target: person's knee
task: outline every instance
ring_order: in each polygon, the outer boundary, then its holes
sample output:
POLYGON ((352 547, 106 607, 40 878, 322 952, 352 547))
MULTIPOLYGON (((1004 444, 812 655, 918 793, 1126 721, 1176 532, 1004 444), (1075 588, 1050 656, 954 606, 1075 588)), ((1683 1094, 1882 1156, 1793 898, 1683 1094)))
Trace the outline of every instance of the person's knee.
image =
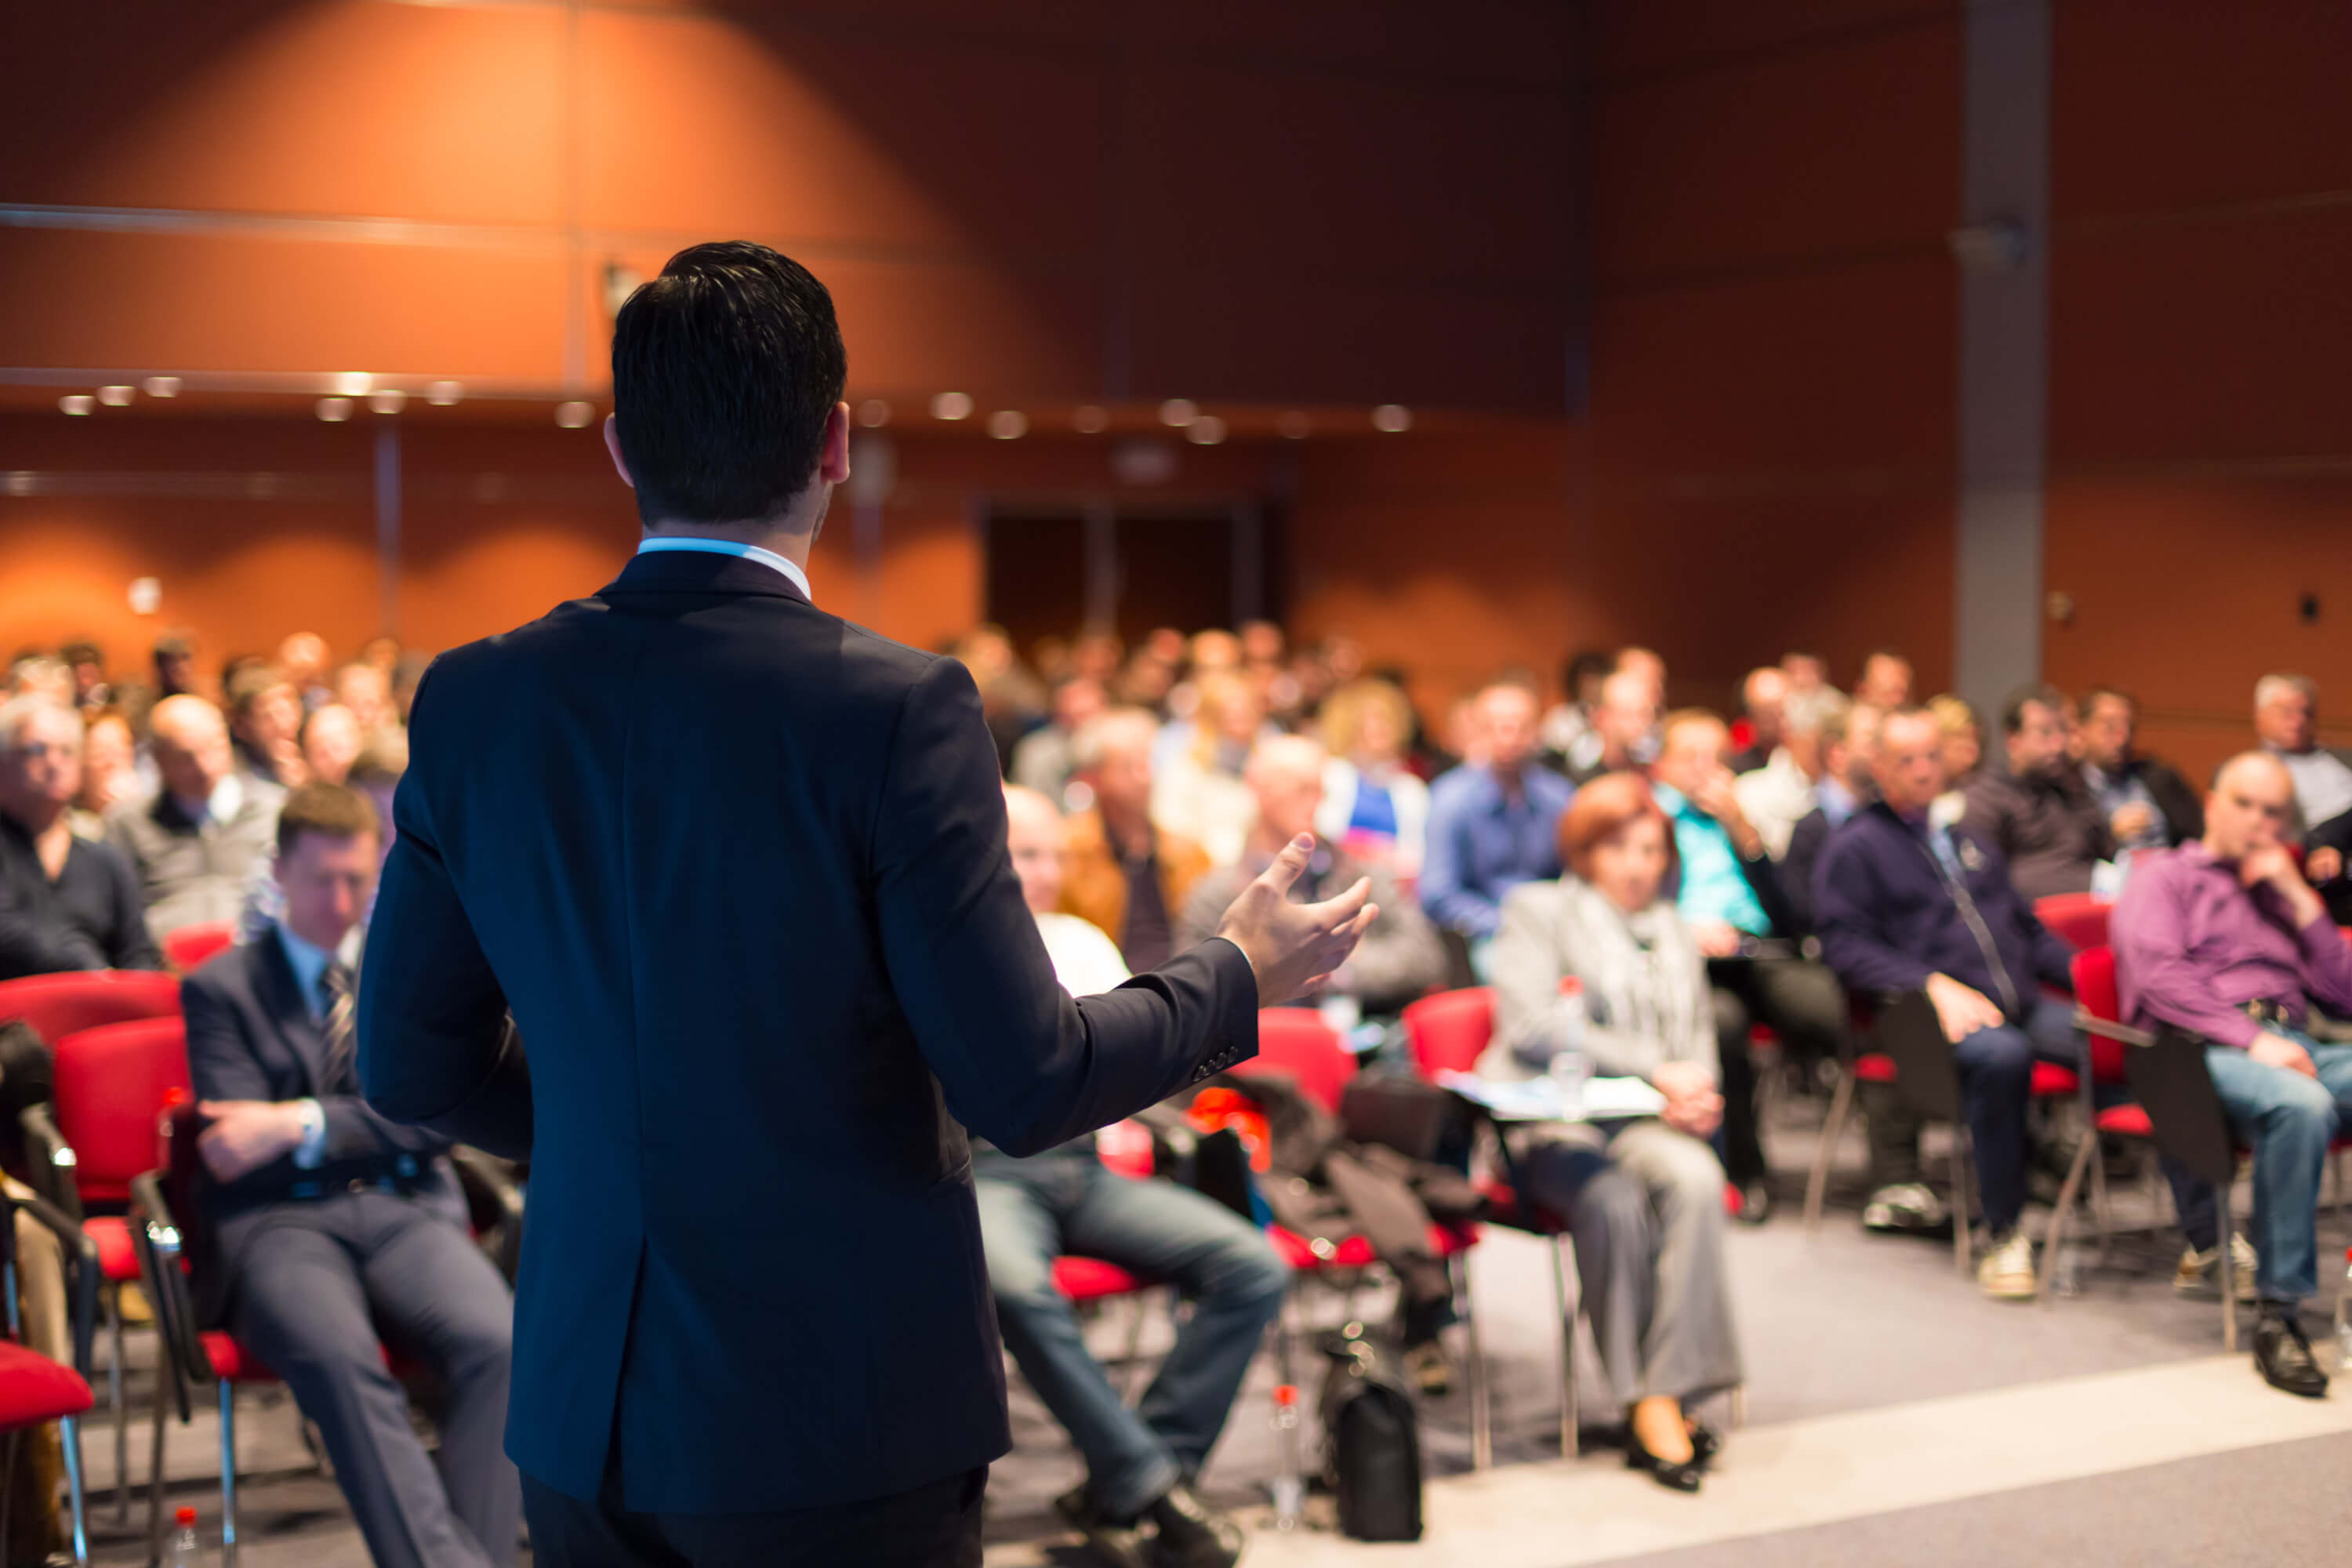
POLYGON ((2030 1079, 2034 1055, 2032 1044, 2022 1032, 2005 1026, 1979 1030, 1963 1041, 1958 1056, 1964 1071, 1990 1084, 2022 1083, 2030 1079))
POLYGON ((2287 1138, 2299 1146, 2314 1146, 2323 1149, 2335 1135, 2338 1120, 2336 1100, 2324 1085, 2298 1073, 2280 1073, 2280 1081, 2272 1087, 2271 1103, 2263 1119, 2262 1130, 2264 1138, 2287 1138))
POLYGON ((1719 1208, 1724 1200, 1725 1173, 1710 1146, 1694 1138, 1680 1137, 1668 1143, 1662 1143, 1656 1161, 1658 1184, 1664 1195, 1673 1203, 1719 1208))
POLYGON ((1229 1249, 1221 1263, 1222 1289, 1234 1300, 1260 1304, 1270 1313, 1278 1309, 1292 1282, 1292 1271, 1263 1237, 1254 1233, 1229 1249))

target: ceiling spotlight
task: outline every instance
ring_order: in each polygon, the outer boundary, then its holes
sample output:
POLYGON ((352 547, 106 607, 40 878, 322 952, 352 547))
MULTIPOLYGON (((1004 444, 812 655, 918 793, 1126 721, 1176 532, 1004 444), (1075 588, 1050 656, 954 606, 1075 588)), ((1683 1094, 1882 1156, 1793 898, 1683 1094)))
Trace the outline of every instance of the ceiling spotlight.
POLYGON ((37 479, 34 472, 27 470, 16 470, 5 475, 5 485, 0 485, 9 495, 23 496, 33 494, 37 487, 37 479))
POLYGON ((58 399, 59 409, 68 416, 83 416, 91 414, 97 402, 90 395, 65 395, 58 399))
POLYGON ((134 399, 134 387, 125 384, 101 386, 96 395, 100 403, 112 407, 127 406, 134 399))
POLYGON ((1108 417, 1105 410, 1097 405, 1081 405, 1074 412, 1072 423, 1075 429, 1083 434, 1097 434, 1108 428, 1108 417))
POLYGON ((1198 405, 1191 400, 1182 398, 1172 398, 1163 402, 1159 408, 1159 416, 1162 423, 1172 427, 1183 427, 1192 423, 1198 416, 1198 405))
POLYGON ((559 405, 554 411, 555 421, 562 428, 573 429, 583 427, 591 423, 596 415, 593 403, 583 400, 571 400, 559 405))
POLYGON ((316 416, 323 422, 339 423, 349 420, 353 411, 353 404, 352 398, 341 396, 330 396, 318 399, 315 405, 316 416))
POLYGON ((1293 410, 1283 413, 1277 419, 1277 432, 1287 439, 1304 439, 1312 433, 1313 422, 1309 416, 1301 411, 1293 410))
POLYGON ((974 403, 971 397, 961 392, 943 392, 934 396, 930 403, 930 415, 936 419, 951 422, 965 419, 973 412, 974 403))
POLYGON ((332 391, 335 395, 351 397, 364 395, 373 387, 373 378, 368 373, 348 372, 336 374, 331 379, 332 391))
POLYGON ((998 410, 991 416, 988 424, 989 434, 994 438, 1004 440, 1015 439, 1024 435, 1029 427, 1029 421, 1024 414, 1017 410, 998 410))
POLYGON ((378 415, 396 415, 404 408, 407 396, 404 391, 397 389, 385 389, 373 393, 368 399, 370 408, 378 415))
POLYGON ((1388 433, 1400 433, 1411 428, 1412 422, 1411 411, 1403 405, 1393 404, 1384 404, 1372 410, 1371 421, 1376 428, 1388 433))
POLYGON ((182 379, 176 376, 156 375, 146 378, 142 384, 143 389, 152 398, 167 399, 175 397, 182 389, 182 379))
POLYGON ((856 410, 857 422, 864 427, 877 428, 887 425, 891 417, 892 411, 889 404, 881 398, 871 398, 862 401, 856 410))
POLYGON ((1220 444, 1225 439, 1228 430, 1226 422, 1219 416, 1203 415, 1192 421, 1185 428, 1186 438, 1195 444, 1209 446, 1220 444))
POLYGON ((436 380, 428 384, 425 394, 426 401, 436 406, 450 406, 461 402, 464 393, 462 384, 455 380, 436 380))

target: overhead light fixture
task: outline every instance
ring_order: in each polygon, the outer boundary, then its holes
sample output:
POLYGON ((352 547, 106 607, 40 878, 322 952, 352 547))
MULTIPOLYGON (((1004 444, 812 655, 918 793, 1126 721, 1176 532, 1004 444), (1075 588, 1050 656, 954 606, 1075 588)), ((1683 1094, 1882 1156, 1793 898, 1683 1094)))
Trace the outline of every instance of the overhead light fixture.
POLYGON ((866 428, 877 428, 887 425, 890 420, 892 410, 888 402, 879 398, 868 398, 860 403, 856 411, 857 422, 866 428))
POLYGON ((1017 410, 1006 409, 997 411, 991 416, 988 424, 989 434, 994 438, 1002 440, 1018 439, 1027 432, 1029 422, 1024 414, 1017 410))
POLYGON ((371 410, 379 415, 397 415, 404 406, 407 395, 404 391, 397 389, 383 389, 371 394, 368 400, 371 410))
POLYGON ((89 395, 65 395, 58 399, 58 406, 62 412, 68 416, 84 416, 92 413, 96 405, 96 399, 89 395))
POLYGON ((177 396, 182 388, 183 383, 180 377, 167 375, 156 375, 146 378, 142 384, 143 389, 152 398, 169 399, 177 396))
POLYGON ((1075 429, 1083 434, 1097 434, 1107 428, 1109 421, 1107 412, 1099 406, 1089 405, 1081 406, 1074 412, 1072 422, 1075 429))
POLYGON ((355 397, 366 395, 373 388, 373 376, 367 373, 347 372, 337 374, 331 378, 331 391, 338 395, 355 397))
POLYGON ((1376 428, 1387 433, 1401 433, 1411 428, 1413 420, 1411 411, 1403 405, 1393 404, 1384 404, 1372 410, 1371 422, 1376 428))
POLYGON ((964 420, 973 412, 974 403, 971 395, 959 392, 944 392, 935 395, 930 402, 930 414, 935 419, 950 422, 964 420))
POLYGON ((1159 416, 1162 423, 1172 427, 1181 428, 1192 423, 1198 416, 1198 405, 1189 398, 1171 398, 1160 405, 1159 416))
POLYGON ((427 403, 436 406, 450 406, 461 402, 464 393, 462 382, 444 379, 431 382, 426 388, 425 396, 427 403))
POLYGON ((107 406, 119 407, 130 405, 135 395, 135 388, 126 384, 116 384, 99 387, 96 395, 100 402, 107 406))
POLYGON ((1277 431, 1283 437, 1295 440, 1307 438, 1313 431, 1313 422, 1310 416, 1302 411, 1293 410, 1283 413, 1277 419, 1277 431))
POLYGON ((1197 417, 1185 427, 1186 439, 1195 444, 1209 446, 1220 444, 1225 439, 1228 433, 1227 424, 1222 417, 1204 414, 1197 417))
POLYGON ((581 428, 590 424, 596 415, 593 403, 583 400, 570 400, 559 405, 554 411, 554 418, 559 426, 568 429, 581 428))
POLYGON ((315 404, 316 417, 324 422, 341 423, 350 419, 354 409, 352 398, 341 396, 320 397, 315 404))

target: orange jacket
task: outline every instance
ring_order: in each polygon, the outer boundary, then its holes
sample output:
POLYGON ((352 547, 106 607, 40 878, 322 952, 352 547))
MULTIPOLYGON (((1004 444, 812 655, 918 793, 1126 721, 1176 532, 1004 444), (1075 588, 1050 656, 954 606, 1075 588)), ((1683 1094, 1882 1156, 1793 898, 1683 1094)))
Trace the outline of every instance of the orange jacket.
MULTIPOLYGON (((1118 942, 1123 935, 1128 899, 1128 879, 1110 844, 1099 812, 1090 811, 1069 819, 1061 910, 1087 920, 1118 942)), ((1162 900, 1167 910, 1171 938, 1192 886, 1212 868, 1209 857, 1199 845, 1181 836, 1155 829, 1155 849, 1162 900)))

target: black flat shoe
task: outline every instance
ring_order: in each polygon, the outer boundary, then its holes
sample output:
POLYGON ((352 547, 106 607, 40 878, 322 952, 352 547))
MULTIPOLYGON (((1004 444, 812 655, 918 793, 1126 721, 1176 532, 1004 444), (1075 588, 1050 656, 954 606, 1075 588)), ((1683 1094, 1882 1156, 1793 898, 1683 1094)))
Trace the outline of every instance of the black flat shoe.
POLYGON ((2315 1356, 2298 1317, 2290 1311, 2277 1311, 2265 1309, 2254 1329, 2254 1362, 2259 1372, 2271 1385, 2303 1398, 2325 1397, 2330 1381, 2315 1356))
POLYGON ((1629 1468, 1646 1471, 1662 1486, 1685 1493, 1696 1493, 1700 1489, 1704 1472, 1704 1462, 1697 1457, 1695 1443, 1693 1460, 1683 1463, 1674 1463, 1663 1460, 1648 1450, 1639 1436, 1629 1429, 1627 1435, 1626 1462, 1629 1468))
POLYGON ((1694 1462, 1703 1468, 1709 1466, 1722 1447, 1722 1439, 1719 1432, 1704 1423, 1694 1420, 1686 1423, 1694 1453, 1694 1462))

